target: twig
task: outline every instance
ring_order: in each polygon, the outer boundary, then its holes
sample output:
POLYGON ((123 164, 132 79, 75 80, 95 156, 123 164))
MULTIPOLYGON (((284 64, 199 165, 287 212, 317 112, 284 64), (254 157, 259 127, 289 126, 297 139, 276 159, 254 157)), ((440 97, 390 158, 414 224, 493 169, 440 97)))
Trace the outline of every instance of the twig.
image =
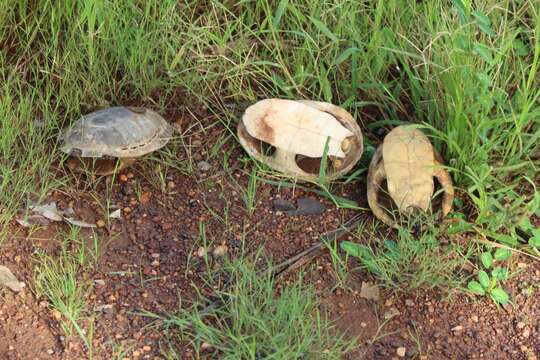
MULTIPOLYGON (((309 263, 322 254, 325 250, 324 246, 325 242, 331 242, 336 241, 356 227, 361 222, 361 215, 355 215, 355 216, 342 225, 340 228, 333 230, 321 235, 320 240, 309 248, 295 255, 275 266, 270 267, 257 273, 257 276, 262 276, 270 274, 275 277, 287 274, 309 263)), ((204 316, 220 306, 224 305, 222 299, 218 298, 210 303, 200 311, 204 316)), ((226 283, 224 288, 227 288, 230 284, 226 283)))

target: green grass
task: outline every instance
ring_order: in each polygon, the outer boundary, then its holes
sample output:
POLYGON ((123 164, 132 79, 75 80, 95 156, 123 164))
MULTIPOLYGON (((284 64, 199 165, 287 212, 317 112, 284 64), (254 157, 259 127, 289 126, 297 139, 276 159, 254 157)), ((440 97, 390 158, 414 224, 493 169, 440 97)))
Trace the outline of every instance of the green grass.
POLYGON ((50 165, 60 157, 54 147, 59 129, 83 113, 113 104, 139 103, 161 109, 192 105, 194 101, 205 103, 226 123, 235 118, 225 103, 254 100, 267 96, 319 99, 342 105, 358 117, 364 128, 368 119, 362 114, 367 106, 376 106, 382 115, 373 120, 407 120, 424 122, 432 128, 435 142, 446 158, 458 185, 468 193, 476 208, 473 214, 482 223, 505 198, 523 196, 518 187, 526 176, 533 181, 538 173, 540 94, 539 58, 540 6, 537 1, 485 1, 473 8, 469 1, 419 2, 400 0, 378 1, 305 2, 284 0, 277 2, 159 1, 45 1, 38 4, 23 1, 13 4, 4 0, 0 17, 0 75, 3 84, 0 99, 0 152, 0 188, 3 222, 8 221, 30 195, 43 197, 51 187, 61 186, 50 165))
MULTIPOLYGON (((226 263, 222 270, 230 280, 230 287, 216 291, 215 298, 221 305, 205 309, 201 304, 195 303, 188 308, 181 309, 177 314, 163 318, 163 325, 173 337, 189 342, 198 356, 209 356, 209 350, 200 350, 203 344, 212 347, 210 357, 217 357, 221 359, 327 359, 340 359, 343 352, 355 345, 355 341, 345 341, 320 311, 313 289, 302 285, 300 280, 282 288, 278 294, 275 293, 276 281, 270 274, 260 276, 256 274, 261 267, 244 260, 226 263)), ((170 359, 179 358, 177 353, 169 353, 170 359)))
POLYGON ((81 338, 88 351, 88 355, 92 358, 93 318, 89 316, 86 304, 86 297, 91 290, 90 281, 84 278, 82 273, 96 264, 98 252, 95 248, 88 248, 80 237, 78 228, 72 227, 70 232, 66 234, 60 234, 59 243, 59 249, 57 254, 52 254, 39 249, 36 251, 33 286, 37 296, 46 299, 51 310, 59 314, 59 322, 64 333, 68 336, 76 335, 81 338))
MULTIPOLYGON (((102 0, 20 1, 0 0, 0 242, 5 238, 8 223, 20 209, 45 198, 52 189, 81 190, 81 184, 57 171, 64 158, 55 148, 59 131, 85 113, 111 105, 134 104, 151 107, 165 114, 190 113, 193 122, 164 150, 147 158, 152 170, 142 172, 156 188, 167 193, 166 175, 174 168, 188 175, 196 172, 190 133, 205 130, 193 108, 202 104, 226 128, 207 156, 219 158, 222 145, 233 141, 232 133, 242 107, 264 97, 305 98, 327 101, 343 106, 356 117, 365 133, 405 121, 421 122, 444 157, 465 205, 463 210, 477 231, 499 242, 510 236, 516 244, 514 229, 520 221, 539 209, 538 183, 540 142, 540 3, 535 0, 458 0, 436 1, 378 0, 308 1, 294 0, 220 1, 214 0, 110 1, 102 0)), ((377 244, 373 247, 380 259, 380 280, 391 286, 439 286, 449 279, 436 260, 448 255, 436 244, 438 234, 428 234, 417 241, 399 232, 400 257, 388 259, 377 244), (406 276, 412 273, 419 277, 413 281, 406 276)), ((71 321, 81 313, 81 284, 76 281, 77 260, 67 256, 38 255, 36 286, 71 321)), ((235 322, 201 326, 202 334, 225 351, 235 352, 227 343, 237 341, 238 349, 252 350, 249 337, 244 344, 238 336, 246 330, 244 314, 228 314, 235 322)), ((261 172, 254 169, 244 196, 248 213, 254 210, 261 172)), ((290 306, 306 305, 298 287, 290 288, 290 306)), ((267 299, 262 304, 282 310, 287 298, 267 299)), ((222 214, 210 209, 213 216, 228 227, 227 207, 222 214)), ((284 318, 270 319, 268 325, 288 326, 284 318)), ((332 198, 337 205, 355 207, 341 199, 332 198)), ((91 178, 83 190, 92 190, 95 182, 91 178)), ((363 176, 361 166, 350 181, 363 176)), ((260 291, 267 291, 268 278, 260 291)), ((243 304, 232 304, 244 311, 243 304)))
MULTIPOLYGON (((414 227, 398 229, 397 238, 383 238, 375 231, 361 231, 358 236, 362 238, 365 244, 347 241, 341 242, 341 247, 350 258, 357 258, 357 266, 368 271, 388 290, 409 293, 420 293, 427 290, 434 289, 446 293, 450 290, 462 287, 464 275, 463 266, 470 259, 472 249, 461 245, 450 242, 438 228, 429 223, 429 219, 424 219, 421 223, 430 225, 416 231, 411 231, 414 227)), ((346 263, 337 264, 338 270, 346 267, 346 263)), ((335 249, 332 253, 336 258, 335 249)))

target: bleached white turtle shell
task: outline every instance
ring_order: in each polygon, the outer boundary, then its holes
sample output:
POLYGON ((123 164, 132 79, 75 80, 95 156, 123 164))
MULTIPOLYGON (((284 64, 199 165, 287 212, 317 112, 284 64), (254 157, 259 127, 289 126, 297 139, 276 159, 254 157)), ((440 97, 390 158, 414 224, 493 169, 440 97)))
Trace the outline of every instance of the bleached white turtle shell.
POLYGON ((329 103, 304 100, 266 99, 258 102, 247 108, 238 124, 237 131, 239 142, 248 154, 257 160, 280 172, 298 179, 311 181, 319 178, 320 163, 325 150, 332 165, 327 168, 326 178, 330 180, 336 179, 349 171, 361 157, 363 149, 362 134, 360 128, 354 119, 346 110, 329 103))

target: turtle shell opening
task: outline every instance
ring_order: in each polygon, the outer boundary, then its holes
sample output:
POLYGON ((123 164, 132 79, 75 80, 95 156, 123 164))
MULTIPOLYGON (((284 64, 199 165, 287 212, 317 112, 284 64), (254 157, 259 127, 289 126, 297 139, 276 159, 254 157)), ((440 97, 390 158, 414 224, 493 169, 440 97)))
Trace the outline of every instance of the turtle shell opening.
POLYGON ((419 220, 427 220, 433 214, 440 215, 440 209, 441 209, 444 192, 442 187, 437 178, 434 178, 435 192, 430 202, 430 206, 427 212, 425 212, 420 209, 412 209, 413 218, 409 218, 407 214, 400 213, 396 203, 389 195, 386 178, 382 183, 377 193, 377 201, 380 206, 390 217, 392 219, 401 224, 405 224, 409 221, 415 221, 416 217, 419 220))
POLYGON ((277 148, 269 143, 268 143, 256 138, 251 136, 247 131, 247 130, 240 120, 238 128, 238 135, 243 138, 243 140, 247 141, 249 146, 251 150, 255 151, 259 156, 273 156, 277 148))
POLYGON ((66 160, 65 164, 68 169, 74 172, 93 173, 99 175, 104 175, 112 173, 119 168, 120 164, 120 159, 111 157, 93 158, 84 158, 75 156, 71 156, 66 160))

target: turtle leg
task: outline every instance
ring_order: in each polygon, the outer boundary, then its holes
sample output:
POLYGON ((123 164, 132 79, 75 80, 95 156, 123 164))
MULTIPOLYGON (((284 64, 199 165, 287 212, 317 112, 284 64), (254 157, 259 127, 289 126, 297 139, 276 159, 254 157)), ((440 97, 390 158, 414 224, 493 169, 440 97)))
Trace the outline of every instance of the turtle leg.
POLYGON ((96 175, 107 176, 112 175, 118 171, 119 171, 129 166, 134 163, 136 159, 134 158, 119 158, 118 164, 116 161, 114 161, 103 166, 96 171, 96 175))
POLYGON ((136 160, 136 158, 120 158, 120 163, 118 169, 119 170, 132 165, 136 160))
POLYGON ((382 145, 377 148, 377 149, 371 161, 368 172, 367 183, 367 195, 368 203, 374 215, 389 226, 396 228, 398 227, 398 223, 390 217, 380 205, 377 198, 378 192, 382 190, 382 183, 386 177, 384 166, 382 159, 382 145))
POLYGON ((434 175, 442 186, 443 192, 442 207, 441 218, 443 218, 452 210, 452 206, 454 197, 454 190, 452 180, 449 174, 445 168, 444 170, 444 163, 442 158, 440 154, 436 151, 434 152, 435 158, 435 162, 434 175))

